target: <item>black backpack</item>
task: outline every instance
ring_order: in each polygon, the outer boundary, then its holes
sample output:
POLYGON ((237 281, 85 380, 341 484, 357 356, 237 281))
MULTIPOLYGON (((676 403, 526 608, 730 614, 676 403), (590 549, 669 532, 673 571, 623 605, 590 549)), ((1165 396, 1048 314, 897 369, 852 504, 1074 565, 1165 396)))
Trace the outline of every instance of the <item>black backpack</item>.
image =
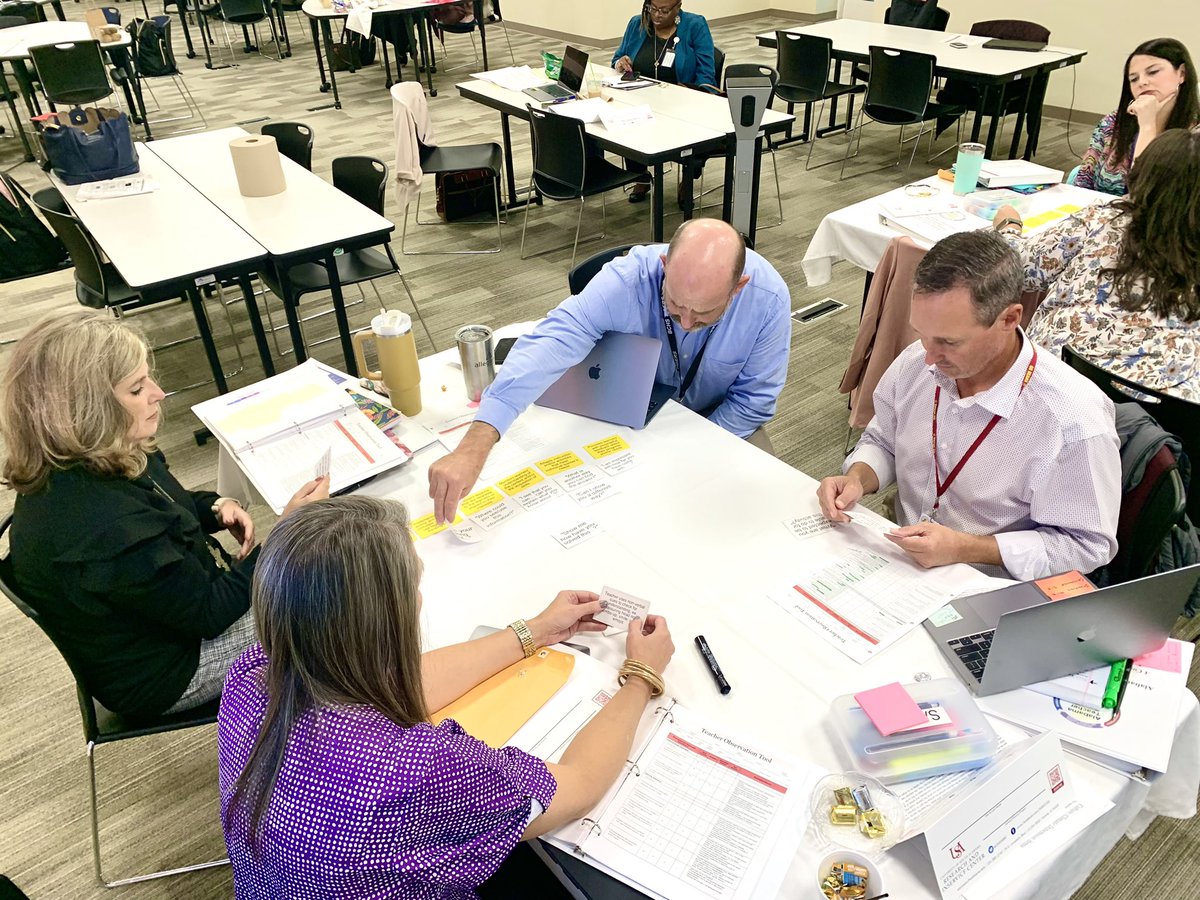
POLYGON ((170 21, 169 17, 164 15, 149 19, 135 18, 126 27, 133 41, 136 66, 140 76, 157 77, 174 75, 178 71, 172 49, 169 42, 168 26, 170 21))
POLYGON ((68 267, 70 261, 62 241, 48 229, 29 204, 29 194, 16 180, 7 175, 0 175, 7 192, 0 192, 0 282, 35 276, 68 267))

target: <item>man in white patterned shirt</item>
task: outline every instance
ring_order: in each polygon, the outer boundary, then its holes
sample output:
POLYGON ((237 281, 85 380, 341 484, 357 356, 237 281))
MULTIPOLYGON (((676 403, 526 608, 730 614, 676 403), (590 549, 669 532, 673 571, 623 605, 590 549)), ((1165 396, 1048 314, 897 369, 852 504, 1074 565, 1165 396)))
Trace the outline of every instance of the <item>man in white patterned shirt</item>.
POLYGON ((897 528, 888 537, 925 567, 965 562, 992 573, 1028 580, 1074 569, 1087 573, 1110 561, 1116 551, 1116 530, 1121 494, 1121 471, 1113 405, 1095 385, 1031 342, 1020 328, 1022 261, 991 229, 954 235, 935 244, 916 271, 909 322, 920 337, 892 363, 874 392, 875 415, 839 475, 823 479, 817 491, 823 514, 832 521, 847 521, 846 513, 863 495, 897 483, 897 528))

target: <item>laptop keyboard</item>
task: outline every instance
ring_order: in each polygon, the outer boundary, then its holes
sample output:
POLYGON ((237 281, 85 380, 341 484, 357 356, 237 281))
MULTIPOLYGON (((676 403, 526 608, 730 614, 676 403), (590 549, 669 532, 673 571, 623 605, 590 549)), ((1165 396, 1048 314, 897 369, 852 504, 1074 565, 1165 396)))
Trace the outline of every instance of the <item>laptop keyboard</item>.
POLYGON ((995 629, 986 631, 949 641, 948 644, 977 681, 981 681, 995 629))
POLYGON ((549 96, 553 99, 562 99, 574 96, 572 92, 558 84, 552 84, 539 89, 549 96))

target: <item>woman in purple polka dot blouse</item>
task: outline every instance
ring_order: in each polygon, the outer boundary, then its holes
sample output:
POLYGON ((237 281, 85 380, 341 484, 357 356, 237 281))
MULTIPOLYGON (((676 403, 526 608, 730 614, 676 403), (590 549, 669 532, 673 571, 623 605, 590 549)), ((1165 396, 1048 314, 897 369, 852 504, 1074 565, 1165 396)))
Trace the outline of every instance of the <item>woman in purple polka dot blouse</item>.
POLYGON ((475 641, 421 653, 419 626, 421 564, 410 537, 406 512, 398 503, 359 496, 315 502, 278 523, 265 541, 256 570, 251 603, 259 639, 229 670, 221 703, 218 732, 222 815, 238 900, 277 898, 472 898, 520 841, 542 835, 586 814, 612 784, 627 756, 640 717, 675 649, 666 622, 655 615, 631 624, 627 639, 628 668, 653 671, 629 676, 602 711, 579 733, 555 765, 511 747, 493 750, 449 719, 433 727, 428 715, 537 648, 604 628, 591 617, 602 608, 595 593, 565 590, 537 617, 475 641))

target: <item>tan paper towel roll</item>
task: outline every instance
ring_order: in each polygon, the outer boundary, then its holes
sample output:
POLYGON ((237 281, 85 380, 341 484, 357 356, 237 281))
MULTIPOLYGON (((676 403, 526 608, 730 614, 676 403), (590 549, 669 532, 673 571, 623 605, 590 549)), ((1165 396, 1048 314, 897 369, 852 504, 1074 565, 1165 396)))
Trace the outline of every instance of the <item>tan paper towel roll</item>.
POLYGON ((286 183, 275 138, 267 135, 248 135, 231 140, 229 145, 235 172, 241 194, 250 197, 263 197, 277 194, 285 190, 286 183))

